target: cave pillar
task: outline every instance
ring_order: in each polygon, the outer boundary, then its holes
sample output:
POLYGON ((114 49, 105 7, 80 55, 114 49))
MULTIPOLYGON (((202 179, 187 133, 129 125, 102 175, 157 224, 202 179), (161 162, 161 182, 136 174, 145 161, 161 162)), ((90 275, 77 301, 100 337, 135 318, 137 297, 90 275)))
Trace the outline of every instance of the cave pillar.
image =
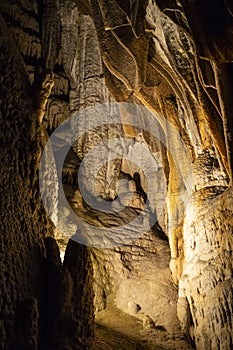
POLYGON ((216 195, 217 188, 211 187, 196 192, 193 196, 188 208, 183 228, 184 252, 183 272, 179 282, 178 316, 184 329, 188 329, 192 338, 193 336, 198 349, 229 349, 233 347, 232 332, 232 317, 233 313, 232 304, 233 297, 232 276, 233 267, 232 256, 233 241, 232 232, 233 221, 232 216, 232 188, 216 195))

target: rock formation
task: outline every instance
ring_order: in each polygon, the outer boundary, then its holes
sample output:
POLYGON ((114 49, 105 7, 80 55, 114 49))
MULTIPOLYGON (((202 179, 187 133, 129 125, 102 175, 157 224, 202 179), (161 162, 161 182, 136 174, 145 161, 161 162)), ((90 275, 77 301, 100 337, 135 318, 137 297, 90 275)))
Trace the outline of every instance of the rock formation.
POLYGON ((198 349, 227 350, 233 347, 233 324, 232 203, 232 146, 233 124, 232 120, 233 36, 233 6, 231 1, 119 0, 30 0, 0 1, 1 97, 0 133, 1 147, 0 188, 1 194, 0 349, 92 349, 93 340, 94 307, 96 315, 113 299, 117 307, 151 325, 172 333, 178 332, 179 328, 198 349), (42 155, 46 161, 41 171, 40 162, 42 155), (64 256, 64 263, 60 261, 59 248, 64 256), (39 185, 39 175, 42 171, 43 177, 39 185))

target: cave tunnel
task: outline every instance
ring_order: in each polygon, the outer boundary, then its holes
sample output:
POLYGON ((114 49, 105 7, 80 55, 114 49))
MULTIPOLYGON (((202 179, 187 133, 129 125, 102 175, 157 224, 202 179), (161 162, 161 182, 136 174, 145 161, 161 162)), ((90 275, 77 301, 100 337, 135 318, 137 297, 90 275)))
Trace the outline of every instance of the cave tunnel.
POLYGON ((0 97, 0 191, 1 195, 0 226, 0 350, 188 350, 233 350, 233 212, 232 186, 233 122, 233 2, 229 0, 202 1, 198 0, 0 0, 0 66, 1 74, 0 97))

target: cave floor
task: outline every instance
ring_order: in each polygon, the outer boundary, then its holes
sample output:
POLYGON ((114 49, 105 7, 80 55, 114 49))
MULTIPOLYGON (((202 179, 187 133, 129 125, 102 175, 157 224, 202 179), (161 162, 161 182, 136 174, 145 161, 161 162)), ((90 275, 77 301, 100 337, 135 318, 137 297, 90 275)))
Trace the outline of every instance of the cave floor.
POLYGON ((97 350, 175 350, 173 349, 182 350, 189 350, 193 349, 185 340, 180 333, 178 334, 170 334, 164 330, 155 329, 145 329, 141 320, 125 313, 113 305, 109 309, 99 312, 96 317, 95 334, 95 344, 94 349, 97 350))

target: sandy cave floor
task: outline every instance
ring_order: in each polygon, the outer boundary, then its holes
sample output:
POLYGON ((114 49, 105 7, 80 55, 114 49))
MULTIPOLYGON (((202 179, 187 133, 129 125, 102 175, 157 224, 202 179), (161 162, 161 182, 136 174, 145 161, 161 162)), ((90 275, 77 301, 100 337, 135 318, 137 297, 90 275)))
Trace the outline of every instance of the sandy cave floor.
POLYGON ((95 342, 94 349, 97 350, 175 350, 173 349, 182 350, 189 350, 193 349, 186 341, 181 334, 170 334, 164 330, 156 329, 145 329, 141 320, 133 316, 126 314, 113 305, 109 309, 99 312, 96 317, 95 336, 95 342))

